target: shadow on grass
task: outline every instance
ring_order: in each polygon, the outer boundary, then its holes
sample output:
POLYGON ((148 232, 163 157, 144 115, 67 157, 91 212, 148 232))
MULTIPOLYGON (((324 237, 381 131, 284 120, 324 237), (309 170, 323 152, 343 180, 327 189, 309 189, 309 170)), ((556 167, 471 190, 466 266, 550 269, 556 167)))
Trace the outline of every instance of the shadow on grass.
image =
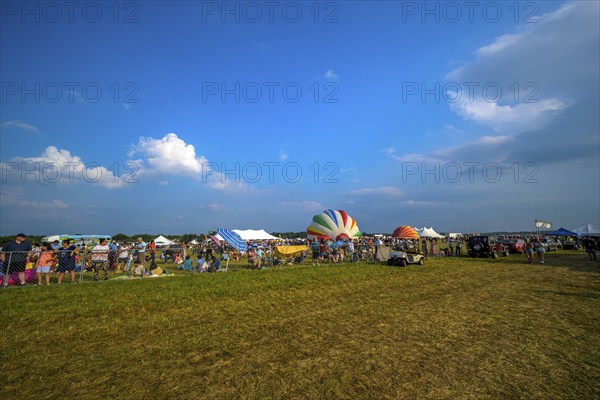
POLYGON ((583 293, 567 292, 560 291, 546 290, 532 290, 532 292, 543 294, 560 295, 564 296, 583 297, 600 299, 600 294, 581 292, 583 293))
POLYGON ((546 259, 545 267, 563 267, 578 272, 600 272, 600 262, 590 260, 587 254, 582 251, 573 251, 565 250, 561 251, 546 253, 545 261, 546 259))

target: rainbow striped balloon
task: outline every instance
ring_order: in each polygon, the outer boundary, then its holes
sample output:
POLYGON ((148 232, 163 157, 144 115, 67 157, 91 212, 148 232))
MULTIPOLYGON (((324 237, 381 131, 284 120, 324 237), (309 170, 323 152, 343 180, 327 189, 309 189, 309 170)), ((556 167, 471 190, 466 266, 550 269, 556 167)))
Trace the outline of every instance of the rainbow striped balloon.
POLYGON ((346 239, 350 239, 362 236, 362 235, 354 219, 349 216, 344 210, 337 210, 327 209, 322 213, 314 216, 311 223, 307 229, 307 233, 309 237, 327 237, 333 240, 346 239))

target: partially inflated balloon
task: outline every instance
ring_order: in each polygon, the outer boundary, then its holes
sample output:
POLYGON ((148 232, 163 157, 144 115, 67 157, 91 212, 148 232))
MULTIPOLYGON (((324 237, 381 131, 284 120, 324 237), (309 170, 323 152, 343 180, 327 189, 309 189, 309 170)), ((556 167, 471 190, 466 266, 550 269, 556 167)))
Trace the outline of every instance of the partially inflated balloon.
POLYGON ((328 209, 322 213, 313 217, 312 222, 307 229, 308 235, 312 237, 327 237, 333 240, 344 239, 350 239, 361 236, 361 233, 357 226, 356 221, 352 218, 343 210, 334 210, 328 209))
POLYGON ((392 233, 392 237, 394 237, 406 239, 419 239, 419 235, 414 228, 413 228, 409 226, 400 226, 392 233))

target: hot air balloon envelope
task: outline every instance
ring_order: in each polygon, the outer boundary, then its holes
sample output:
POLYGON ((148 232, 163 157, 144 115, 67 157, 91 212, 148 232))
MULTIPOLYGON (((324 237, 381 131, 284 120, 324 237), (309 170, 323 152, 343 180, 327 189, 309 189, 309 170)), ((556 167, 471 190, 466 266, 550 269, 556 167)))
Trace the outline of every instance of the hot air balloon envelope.
POLYGON ((334 241, 342 239, 348 240, 357 237, 361 236, 360 230, 358 228, 355 220, 348 215, 345 211, 328 209, 322 213, 314 216, 312 222, 307 229, 308 236, 313 238, 326 236, 327 237, 334 241))
POLYGON ((400 238, 405 239, 419 239, 419 236, 415 229, 409 226, 400 226, 392 233, 392 237, 400 238))

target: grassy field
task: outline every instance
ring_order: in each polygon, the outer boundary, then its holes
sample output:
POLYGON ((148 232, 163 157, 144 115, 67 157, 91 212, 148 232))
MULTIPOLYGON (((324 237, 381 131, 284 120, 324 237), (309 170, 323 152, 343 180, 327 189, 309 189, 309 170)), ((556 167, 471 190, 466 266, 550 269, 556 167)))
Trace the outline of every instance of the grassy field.
POLYGON ((404 268, 381 265, 296 266, 291 268, 179 276, 166 278, 41 287, 10 288, 0 291, 1 354, 0 399, 338 399, 600 399, 600 263, 587 261, 583 252, 548 253, 546 266, 525 264, 521 255, 493 260, 458 258, 429 259, 424 267, 412 266, 404 268))

